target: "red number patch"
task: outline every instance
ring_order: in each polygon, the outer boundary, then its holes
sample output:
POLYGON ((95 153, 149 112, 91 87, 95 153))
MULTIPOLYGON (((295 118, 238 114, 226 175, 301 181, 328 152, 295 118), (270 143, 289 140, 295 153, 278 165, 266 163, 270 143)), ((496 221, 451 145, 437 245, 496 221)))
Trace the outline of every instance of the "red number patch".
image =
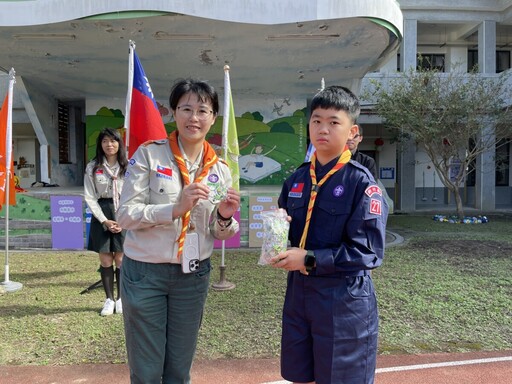
POLYGON ((381 215, 381 201, 377 199, 371 199, 370 204, 370 213, 378 215, 381 215))

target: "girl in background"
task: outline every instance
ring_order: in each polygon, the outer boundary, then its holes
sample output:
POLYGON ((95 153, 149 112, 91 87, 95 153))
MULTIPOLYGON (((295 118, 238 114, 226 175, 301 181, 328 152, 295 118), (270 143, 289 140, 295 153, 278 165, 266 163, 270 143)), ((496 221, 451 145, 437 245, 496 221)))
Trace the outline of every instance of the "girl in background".
POLYGON ((122 313, 122 303, 120 297, 120 271, 123 255, 123 244, 125 232, 117 223, 116 214, 119 204, 119 199, 128 162, 123 141, 119 133, 111 128, 106 128, 100 132, 96 142, 96 155, 87 165, 84 178, 84 192, 85 200, 92 213, 87 249, 99 253, 101 280, 105 291, 106 297, 101 313, 103 317, 117 313, 122 313), (117 286, 117 295, 114 299, 114 279, 117 286))

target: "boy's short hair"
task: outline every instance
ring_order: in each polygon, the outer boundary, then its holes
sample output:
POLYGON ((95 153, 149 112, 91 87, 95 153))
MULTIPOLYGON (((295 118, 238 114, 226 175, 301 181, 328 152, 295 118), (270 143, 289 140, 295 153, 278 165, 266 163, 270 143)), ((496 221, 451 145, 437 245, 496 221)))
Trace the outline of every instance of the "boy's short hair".
POLYGON ((311 102, 310 109, 311 114, 316 108, 327 109, 333 109, 346 111, 354 123, 360 115, 360 107, 359 100, 355 94, 347 88, 342 86, 329 86, 318 92, 313 98, 311 102))

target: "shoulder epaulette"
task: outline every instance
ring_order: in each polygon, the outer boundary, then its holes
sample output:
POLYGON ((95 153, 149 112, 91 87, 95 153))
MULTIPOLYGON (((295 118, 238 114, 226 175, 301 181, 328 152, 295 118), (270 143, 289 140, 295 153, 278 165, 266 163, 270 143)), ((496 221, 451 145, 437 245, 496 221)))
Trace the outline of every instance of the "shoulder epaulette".
POLYGON ((157 140, 149 140, 141 144, 141 145, 145 147, 153 143, 158 145, 165 144, 167 141, 167 139, 161 139, 157 140))

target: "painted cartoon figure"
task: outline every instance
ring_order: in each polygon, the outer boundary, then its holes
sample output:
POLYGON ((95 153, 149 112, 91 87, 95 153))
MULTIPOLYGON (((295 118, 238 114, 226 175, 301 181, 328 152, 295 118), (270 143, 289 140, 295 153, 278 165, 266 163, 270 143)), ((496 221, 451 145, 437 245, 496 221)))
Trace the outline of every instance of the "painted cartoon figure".
POLYGON ((242 169, 246 174, 250 169, 253 166, 257 168, 263 168, 263 161, 265 156, 266 156, 274 150, 275 150, 277 146, 276 145, 266 153, 263 153, 263 149, 264 149, 263 145, 257 144, 251 151, 251 157, 255 160, 247 162, 245 166, 242 169))

